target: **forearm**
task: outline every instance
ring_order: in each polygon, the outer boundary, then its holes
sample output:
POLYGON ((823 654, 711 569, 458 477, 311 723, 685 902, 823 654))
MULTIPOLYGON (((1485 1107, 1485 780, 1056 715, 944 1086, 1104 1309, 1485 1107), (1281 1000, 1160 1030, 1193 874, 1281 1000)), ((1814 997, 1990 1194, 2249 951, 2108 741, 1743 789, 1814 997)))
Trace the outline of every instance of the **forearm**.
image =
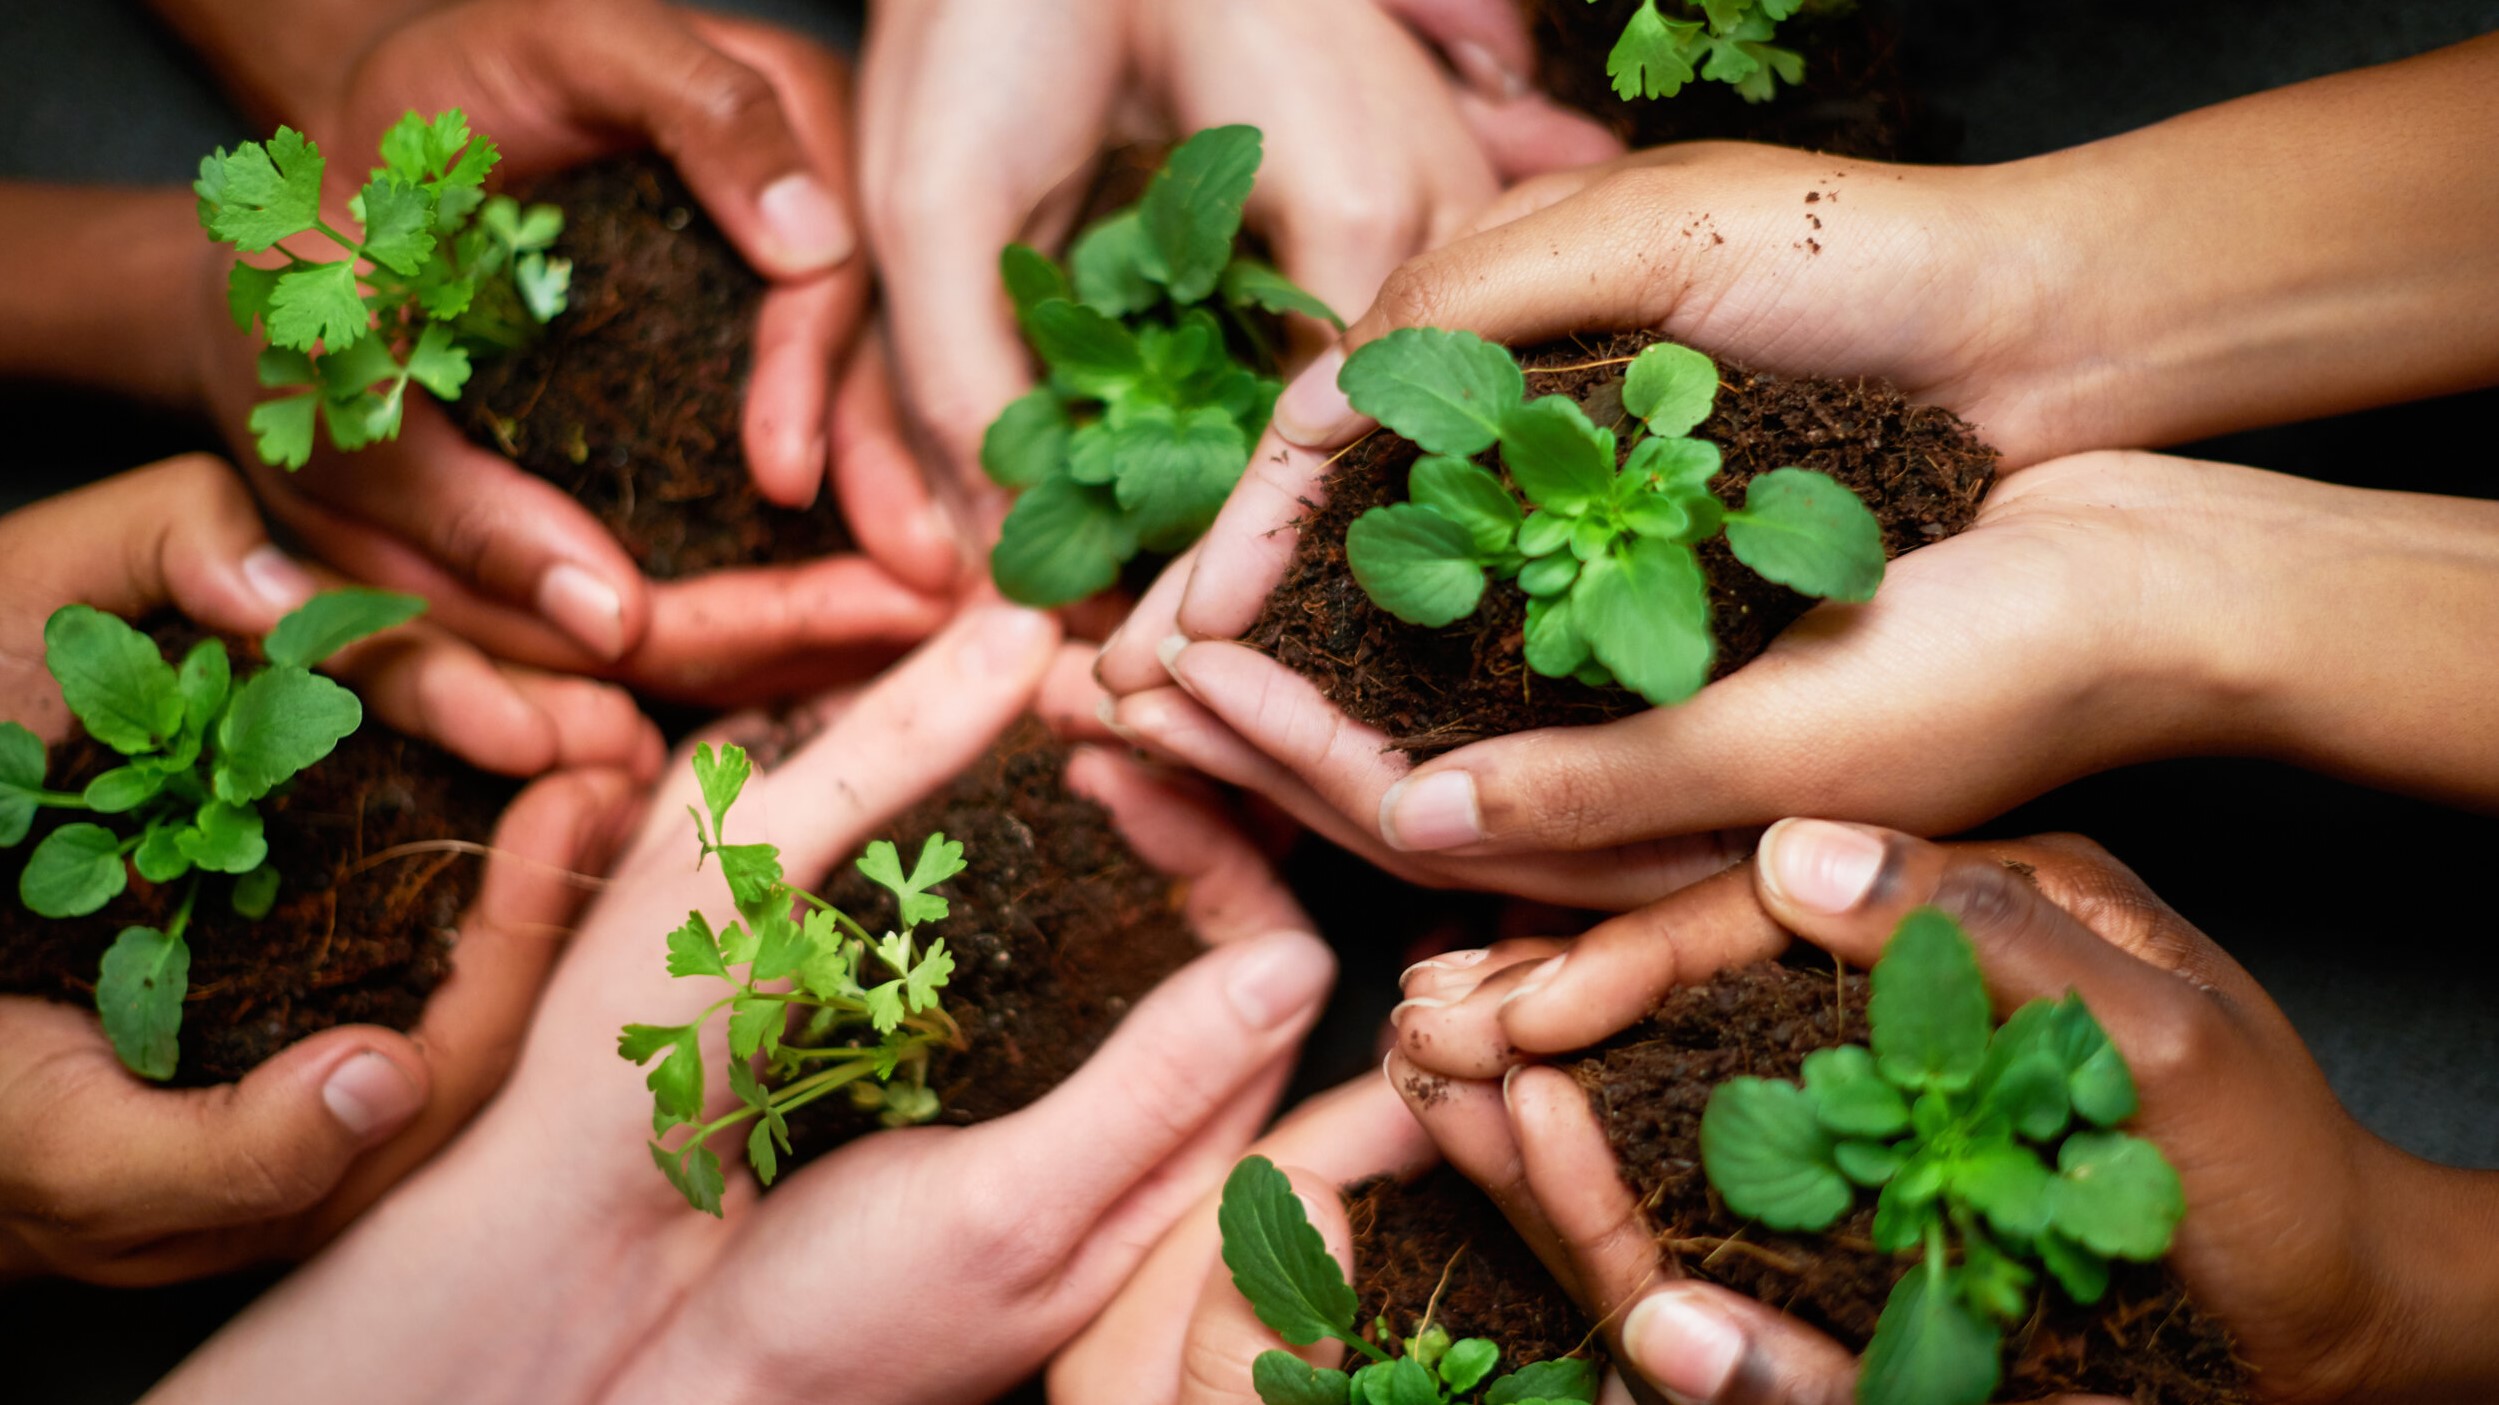
POLYGON ((2374 1303, 2356 1306, 2360 1319, 2348 1335, 2365 1353, 2350 1400, 2407 1405, 2489 1401, 2499 1397, 2499 1295, 2499 1172, 2464 1170, 2422 1162, 2380 1143, 2372 1159, 2391 1164, 2371 1179, 2374 1244, 2381 1288, 2374 1303))
POLYGON ((12 273, 0 282, 0 377, 81 384, 159 403, 181 405, 196 401, 198 386, 188 337, 180 333, 195 320, 204 262, 212 252, 199 227, 188 191, 34 186, 0 187, 0 257, 12 273))
POLYGON ((2002 236, 2035 286, 2032 324, 2014 333, 2064 449, 2173 443, 2247 426, 2308 418, 2499 382, 2499 180, 2486 156, 2499 145, 2499 35, 2398 63, 2341 74, 2191 113, 2137 132, 2000 168, 2002 236))
POLYGON ((416 14, 437 7, 446 0, 151 0, 154 9, 208 62, 229 92, 257 122, 302 126, 333 109, 356 62, 382 34, 416 14))

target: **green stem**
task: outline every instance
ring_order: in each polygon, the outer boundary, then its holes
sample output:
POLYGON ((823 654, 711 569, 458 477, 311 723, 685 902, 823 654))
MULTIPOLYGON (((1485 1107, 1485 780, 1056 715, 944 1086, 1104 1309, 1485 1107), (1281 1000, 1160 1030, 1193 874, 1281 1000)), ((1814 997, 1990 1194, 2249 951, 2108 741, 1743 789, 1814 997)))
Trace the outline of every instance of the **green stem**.
POLYGON ((20 789, 12 786, 21 795, 39 805, 58 809, 91 810, 92 806, 88 805, 81 794, 57 791, 20 789))
POLYGON ((166 933, 169 941, 181 941, 191 916, 201 881, 195 872, 173 917, 167 926, 166 933))
POLYGON ((1342 1332, 1331 1332, 1339 1341, 1357 1349, 1378 1363, 1386 1363, 1392 1359, 1386 1351, 1356 1333, 1342 1332))
POLYGON ((793 889, 795 893, 819 910, 832 916, 839 925, 847 928, 851 935, 873 946, 876 938, 848 914, 817 895, 805 890, 793 889))
POLYGON ((358 242, 350 240, 332 228, 323 220, 316 218, 312 228, 327 237, 348 251, 353 256, 361 259, 364 255, 363 246, 358 242))

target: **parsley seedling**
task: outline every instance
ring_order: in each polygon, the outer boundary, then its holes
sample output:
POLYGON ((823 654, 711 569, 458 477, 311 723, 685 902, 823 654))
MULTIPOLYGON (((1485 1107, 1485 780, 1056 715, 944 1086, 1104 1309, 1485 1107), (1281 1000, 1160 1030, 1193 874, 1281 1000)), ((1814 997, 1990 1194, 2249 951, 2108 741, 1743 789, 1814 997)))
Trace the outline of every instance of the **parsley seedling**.
POLYGON ((222 643, 202 640, 174 667, 147 636, 114 616, 75 603, 53 612, 45 627, 45 665, 90 737, 127 759, 75 792, 46 790, 46 751, 38 737, 16 722, 0 722, 0 849, 22 843, 39 808, 89 812, 122 827, 87 820, 60 825, 35 846, 20 876, 19 898, 36 915, 57 919, 89 916, 126 891, 129 867, 153 885, 189 880, 173 917, 164 928, 126 926, 103 958, 95 996, 103 1025, 124 1065, 143 1077, 162 1081, 174 1073, 191 954, 184 939, 204 873, 235 876, 229 900, 237 913, 255 921, 269 913, 279 887, 256 804, 326 756, 361 724, 363 708, 352 692, 310 670, 343 647, 413 618, 426 607, 420 598, 348 589, 316 596, 282 620, 262 643, 268 666, 238 680, 222 643))
POLYGON ((637 1066, 666 1051, 645 1080, 654 1097, 652 1156, 672 1185, 694 1206, 718 1217, 725 1183, 720 1161, 704 1144, 713 1134, 752 1119, 746 1154, 761 1184, 770 1185, 791 1145, 785 1115, 839 1089, 891 1127, 927 1122, 941 1109, 926 1080, 929 1057, 937 1047, 960 1045, 960 1032, 939 998, 955 966, 942 938, 921 947, 914 931, 948 916, 949 902, 930 890, 965 870, 962 845, 932 833, 907 874, 892 843, 873 842, 856 862, 858 870, 897 899, 897 927, 880 937, 818 896, 785 883, 778 850, 770 844, 726 845, 724 822, 752 772, 747 753, 737 746, 699 746, 692 761, 709 819, 693 809, 701 860, 715 856, 741 919, 718 932, 700 911, 666 937, 670 975, 724 979, 733 990, 682 1026, 625 1025, 618 1052, 637 1066), (720 1117, 704 1120, 705 1074, 699 1036, 707 1021, 726 1011, 729 1084, 741 1105, 720 1117), (678 1124, 694 1128, 673 1150, 660 1140, 678 1124), (789 1022, 801 1010, 809 1013, 794 1034, 789 1022))
POLYGON ((1372 1334, 1399 1347, 1394 1354, 1355 1328, 1360 1302, 1292 1191, 1290 1180, 1265 1157, 1249 1156, 1227 1178, 1218 1210, 1223 1260, 1261 1321, 1297 1346, 1332 1337, 1367 1359, 1353 1373, 1313 1367, 1289 1351, 1265 1351, 1253 1362, 1252 1381, 1264 1405, 1558 1405, 1595 1400, 1597 1382, 1588 1362, 1575 1356, 1536 1362, 1494 1379, 1500 1356, 1499 1344, 1485 1338, 1452 1339, 1446 1330, 1426 1320, 1412 1336, 1398 1340, 1384 1319, 1375 1321, 1372 1334))
POLYGON ((1000 485, 1022 491, 992 556, 993 576, 1007 597, 1036 607, 1064 604, 1105 589, 1138 551, 1176 552, 1202 535, 1244 469, 1280 390, 1272 315, 1292 312, 1343 325, 1325 305, 1259 260, 1234 250, 1261 156, 1259 129, 1236 125, 1203 130, 1173 150, 1138 203, 1095 224, 1073 245, 1066 270, 1035 249, 1013 244, 1001 255, 1002 274, 1027 340, 1049 369, 1044 383, 1008 405, 984 435, 982 466, 1000 485))
POLYGON ((456 401, 470 375, 472 354, 492 355, 524 346, 566 306, 571 264, 546 252, 564 228, 561 211, 483 194, 483 183, 499 157, 492 142, 472 136, 462 113, 455 108, 428 120, 410 111, 380 141, 382 161, 348 208, 361 233, 351 238, 320 213, 326 161, 315 143, 292 129, 203 158, 197 183, 200 222, 212 238, 244 254, 263 253, 299 233, 318 232, 345 253, 342 259, 323 263, 283 248, 284 265, 264 267, 238 259, 228 278, 228 307, 237 327, 248 334, 258 321, 268 342, 257 363, 262 387, 303 389, 259 405, 248 418, 260 455, 269 464, 299 469, 311 454, 316 415, 336 448, 347 452, 397 436, 409 383, 456 401))
POLYGON ((1716 365, 1698 351, 1660 342, 1633 358, 1624 383, 1623 404, 1642 421, 1618 467, 1617 438, 1562 395, 1525 399, 1524 375, 1508 350, 1468 333, 1418 327, 1393 332, 1349 356, 1338 380, 1353 406, 1427 452, 1411 469, 1409 501, 1370 509, 1349 526, 1347 566, 1375 603, 1407 623, 1437 628, 1475 612, 1491 570, 1516 581, 1528 597, 1524 657, 1536 672, 1599 686, 1620 682, 1658 706, 1682 701, 1706 683, 1715 651, 1706 581, 1693 547, 1723 530, 1734 555, 1757 574, 1809 596, 1856 601, 1871 599, 1885 567, 1880 525, 1856 495, 1826 475, 1790 466, 1751 479, 1743 507, 1728 510, 1708 489, 1722 464, 1718 445, 1688 436, 1710 413, 1719 386, 1716 365), (1497 443, 1508 482, 1471 460, 1497 443))
POLYGON ((1668 18, 1656 0, 1642 0, 1608 56, 1607 72, 1617 96, 1624 100, 1670 98, 1696 79, 1727 83, 1750 103, 1773 98, 1781 81, 1793 86, 1803 81, 1803 56, 1774 43, 1777 25, 1802 9, 1835 11, 1852 7, 1854 0, 1689 0, 1678 12, 1699 11, 1698 18, 1668 18))
POLYGON ((2031 1316, 2036 1262, 2079 1304, 2096 1304, 2108 1289, 2111 1259, 2148 1262, 2166 1255, 2185 1206, 2180 1180, 2155 1145, 2112 1129, 2139 1109, 2131 1072, 2079 995, 2030 1002, 1995 1028, 1971 941, 1950 916, 1929 907, 1907 916, 1872 972, 1871 1045, 1819 1049, 1803 1062, 1803 1084, 1738 1077, 1713 1090, 1698 1135, 1708 1181, 1732 1211, 1787 1233, 1825 1230, 1850 1209, 1858 1187, 1880 1190, 1871 1235, 1880 1251, 1921 1256, 1894 1289, 1863 1359, 1857 1394, 1862 1405, 1985 1405, 2000 1379, 2001 1330, 2031 1316))

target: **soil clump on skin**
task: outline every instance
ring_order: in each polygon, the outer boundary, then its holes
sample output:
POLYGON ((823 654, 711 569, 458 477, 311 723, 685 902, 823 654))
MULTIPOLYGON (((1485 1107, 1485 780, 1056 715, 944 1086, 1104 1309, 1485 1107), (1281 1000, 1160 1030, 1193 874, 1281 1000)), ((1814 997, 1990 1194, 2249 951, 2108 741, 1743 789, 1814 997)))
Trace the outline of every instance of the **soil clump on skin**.
MULTIPOLYGON (((925 938, 943 938, 956 963, 943 1002, 964 1033, 964 1048, 936 1053, 928 1081, 941 1100, 940 1124, 962 1126, 997 1118, 1031 1104, 1075 1072, 1143 995, 1203 950, 1183 911, 1184 885, 1144 864, 1115 829, 1108 811, 1064 785, 1070 750, 1028 719, 950 786, 871 836, 895 842, 907 867, 931 832, 962 843, 967 870, 933 890, 952 904, 948 918, 921 930, 925 938)), ((879 1124, 838 1093, 800 1108, 788 1117, 797 1160, 824 1153, 879 1124)), ((897 916, 892 896, 845 865, 821 895, 874 932, 890 930, 897 916)))
POLYGON ((525 203, 552 203, 564 211, 565 227, 553 252, 574 262, 568 307, 528 349, 480 362, 453 415, 469 437, 571 493, 612 531, 648 576, 665 580, 728 567, 800 563, 850 549, 854 541, 827 491, 809 509, 793 510, 766 501, 754 488, 742 448, 744 399, 764 286, 663 158, 646 154, 602 161, 513 185, 510 193, 525 203))
POLYGON ((1381 1176, 1346 1187, 1345 1198, 1352 1238, 1359 1322, 1365 1334, 1377 1338, 1373 1323, 1382 1316, 1398 1341, 1417 1333, 1427 1314, 1454 1339, 1483 1336, 1503 1352, 1496 1374, 1538 1361, 1580 1353, 1590 1355, 1600 1375, 1605 1362, 1590 1323, 1489 1199, 1461 1174, 1442 1164, 1409 1184, 1381 1176))
MULTIPOLYGON (((1520 0, 1538 50, 1538 84, 1559 101, 1595 116, 1634 149, 1698 140, 1755 141, 1871 160, 1898 160, 1915 154, 1917 113, 1900 58, 1898 24, 1872 4, 1838 15, 1799 14, 1779 24, 1776 44, 1800 53, 1806 66, 1801 85, 1780 84, 1776 96, 1763 103, 1746 102, 1729 83, 1696 79, 1671 98, 1625 100, 1615 95, 1606 71, 1609 53, 1642 0, 1520 0)), ((1661 8, 1670 19, 1682 18, 1671 3, 1661 8)))
MULTIPOLYGON (((1796 1080, 1807 1053, 1836 1044, 1867 1042, 1865 975, 1838 972, 1800 952, 1787 961, 1747 965, 1669 994, 1648 1020, 1567 1066, 1603 1122, 1625 1181, 1641 1199, 1665 1262, 1689 1276, 1721 1284, 1792 1314, 1859 1352, 1871 1337, 1893 1284, 1912 1263, 1873 1250, 1871 1195, 1824 1235, 1774 1233, 1729 1212, 1709 1186, 1699 1155, 1698 1128, 1712 1089, 1737 1075, 1796 1080)), ((2202 1313, 2166 1266, 2118 1264, 2102 1304, 2084 1309, 2051 1289, 2044 1312, 2009 1334, 2002 1398, 2024 1400, 2072 1393, 2109 1395, 2147 1405, 2241 1405, 2254 1399, 2250 1375, 2221 1324, 2202 1313)))
MULTIPOLYGON (((296 1040, 342 1024, 376 1024, 403 1031, 416 1025, 428 998, 449 973, 454 934, 481 881, 482 859, 458 852, 424 851, 376 860, 395 848, 446 840, 485 845, 517 785, 467 766, 439 749, 394 733, 369 714, 361 728, 287 786, 260 802, 271 863, 283 877, 273 909, 257 922, 233 913, 228 876, 204 874, 185 938, 192 955, 173 1086, 195 1087, 233 1081, 296 1040)), ((152 885, 132 874, 128 891, 89 917, 57 920, 35 916, 12 898, 0 904, 0 993, 43 997, 92 1010, 100 960, 126 925, 166 928, 191 880, 152 885)), ((79 731, 50 749, 48 784, 74 791, 125 759, 79 731)), ((46 809, 23 844, 0 854, 0 884, 13 896, 24 863, 44 834, 86 815, 46 809)), ((151 636, 175 659, 208 634, 180 621, 156 624, 151 636)), ((224 638, 238 676, 260 660, 256 643, 224 638)))
MULTIPOLYGON (((1524 658, 1525 596, 1514 581, 1494 579, 1475 614, 1437 630, 1404 623, 1373 603, 1345 564, 1345 533, 1356 517, 1373 506, 1405 500, 1407 474, 1419 451, 1411 442, 1379 430, 1344 451, 1325 481, 1326 500, 1298 524, 1298 542, 1286 575, 1243 640, 1305 676, 1350 717, 1381 730, 1400 749, 1425 759, 1479 739, 1537 728, 1609 721, 1648 707, 1629 690, 1537 676, 1524 658)), ((1883 382, 1778 377, 1721 361, 1721 389, 1711 416, 1694 433, 1721 446, 1725 464, 1712 489, 1734 507, 1755 474, 1790 465, 1827 473, 1867 501, 1884 528, 1886 554, 1893 557, 1966 529, 1995 476, 1997 456, 1951 411, 1914 403, 1883 382)), ((1718 536, 1697 548, 1708 581, 1717 652, 1712 677, 1723 677, 1754 658, 1816 601, 1752 574, 1718 536)), ((1520 355, 1529 395, 1567 394, 1599 425, 1625 432, 1635 423, 1620 404, 1625 362, 1659 336, 1625 333, 1536 347, 1520 355)), ((1477 460, 1500 475, 1497 449, 1477 460)))

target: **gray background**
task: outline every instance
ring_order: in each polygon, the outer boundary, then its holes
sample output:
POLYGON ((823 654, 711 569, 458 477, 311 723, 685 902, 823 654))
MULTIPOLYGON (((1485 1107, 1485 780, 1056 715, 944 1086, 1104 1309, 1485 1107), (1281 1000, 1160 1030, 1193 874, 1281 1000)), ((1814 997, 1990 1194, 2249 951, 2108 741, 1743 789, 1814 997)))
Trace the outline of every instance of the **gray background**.
MULTIPOLYGON (((2499 869, 2499 824, 2249 761, 2197 761, 2133 768, 2070 786, 1989 827, 1999 834, 2070 828, 2098 837, 2248 964, 2293 1017, 2353 1112, 2382 1134, 2422 1155, 2464 1166, 2499 1166, 2499 1013, 2493 1013, 2492 909, 2470 896, 2499 869)), ((2194 6, 2075 0, 1900 0, 1906 54, 1922 95, 1963 161, 2007 159, 2105 136, 2213 102, 2320 74, 2416 53, 2499 27, 2499 0, 2207 0, 2194 6)), ((181 50, 132 0, 4 0, 0 15, 0 180, 185 182, 208 147, 252 136, 181 50)), ((45 1284, 0 1288, 0 1359, 8 1362, 7 1401, 109 1402, 133 1399, 270 1278, 262 1274, 139 1293, 45 1284)), ((2488 393, 2228 438, 2191 451, 2342 482, 2490 497, 2495 490, 2488 436, 2499 398, 2488 393)), ((0 420, 11 444, 0 508, 206 439, 195 426, 104 402, 65 402, 57 388, 0 385, 0 420), (75 443, 54 433, 65 422, 87 430, 75 443)), ((1345 991, 1303 1081, 1315 1087, 1368 1062, 1369 1042, 1400 955, 1348 941, 1345 991)), ((858 5, 775 0, 726 6, 785 20, 840 42, 857 33, 858 5)))

